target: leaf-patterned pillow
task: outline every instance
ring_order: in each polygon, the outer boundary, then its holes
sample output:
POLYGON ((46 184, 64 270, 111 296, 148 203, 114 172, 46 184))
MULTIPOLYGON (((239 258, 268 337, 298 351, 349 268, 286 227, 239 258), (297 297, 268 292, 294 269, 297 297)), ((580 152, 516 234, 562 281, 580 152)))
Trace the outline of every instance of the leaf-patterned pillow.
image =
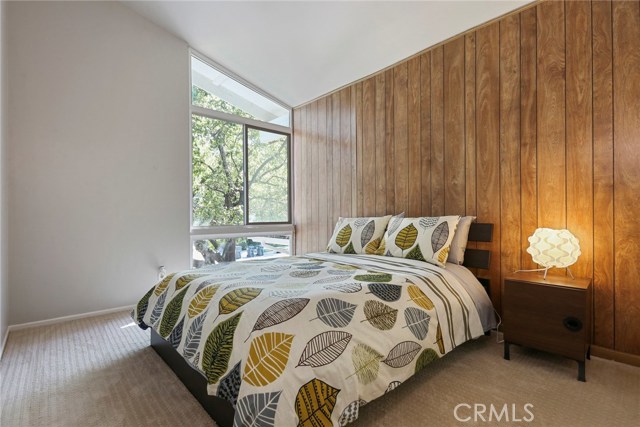
POLYGON ((375 254, 381 241, 391 215, 381 217, 339 218, 327 247, 327 252, 335 253, 354 254, 375 254))
POLYGON ((378 255, 384 256, 386 251, 384 243, 384 236, 388 233, 393 234, 393 232, 397 230, 405 216, 405 212, 400 213, 400 214, 392 216, 390 219, 382 239, 375 254, 378 255))
POLYGON ((440 217, 429 217, 405 218, 388 228, 379 247, 378 252, 388 256, 420 260, 444 267, 447 260, 453 238, 460 216, 444 216, 440 217))

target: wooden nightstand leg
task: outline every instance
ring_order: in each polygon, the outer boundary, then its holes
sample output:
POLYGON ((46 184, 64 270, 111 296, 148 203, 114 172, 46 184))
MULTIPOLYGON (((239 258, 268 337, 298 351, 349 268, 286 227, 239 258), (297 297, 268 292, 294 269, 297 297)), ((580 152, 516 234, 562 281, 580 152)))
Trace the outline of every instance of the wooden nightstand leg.
POLYGON ((586 359, 590 360, 591 345, 590 347, 589 345, 586 355, 586 359))
POLYGON ((584 382, 586 382, 585 373, 585 362, 583 361, 578 361, 578 380, 584 382))
POLYGON ((509 343, 506 341, 504 341, 504 359, 506 360, 510 360, 510 352, 509 343))

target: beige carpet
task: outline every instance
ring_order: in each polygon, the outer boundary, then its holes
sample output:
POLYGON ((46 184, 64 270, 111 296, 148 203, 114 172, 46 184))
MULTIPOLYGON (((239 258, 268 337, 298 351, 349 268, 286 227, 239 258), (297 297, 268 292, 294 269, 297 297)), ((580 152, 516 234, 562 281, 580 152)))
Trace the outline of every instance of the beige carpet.
MULTIPOLYGON (((1 427, 42 426, 74 427, 79 426, 212 426, 212 421, 169 369, 148 345, 148 333, 132 325, 127 313, 118 313, 104 316, 11 333, 1 364, 1 427)), ((587 384, 576 381, 576 363, 540 352, 512 347, 512 361, 502 360, 502 348, 492 336, 468 343, 436 362, 394 391, 364 407, 354 427, 383 426, 556 426, 561 427, 582 426, 637 426, 640 419, 640 369, 596 358, 587 362, 587 384), (473 421, 473 411, 463 405, 457 414, 463 421, 456 421, 453 409, 460 404, 494 406, 500 413, 506 403, 510 418, 489 422, 489 411, 483 415, 488 422, 473 421), (527 414, 522 406, 528 403, 532 404, 533 422, 522 421, 527 414), (511 418, 514 408, 517 419, 511 418)))

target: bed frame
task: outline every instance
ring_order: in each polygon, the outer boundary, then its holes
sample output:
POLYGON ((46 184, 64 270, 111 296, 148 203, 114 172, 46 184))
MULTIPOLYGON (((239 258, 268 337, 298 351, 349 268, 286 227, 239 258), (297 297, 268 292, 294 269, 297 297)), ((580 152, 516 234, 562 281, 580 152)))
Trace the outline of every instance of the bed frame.
MULTIPOLYGON (((174 349, 172 345, 150 328, 151 335, 150 344, 156 352, 173 371, 216 423, 221 427, 233 427, 234 408, 227 400, 207 394, 207 380, 201 373, 192 368, 178 352, 174 349)), ((489 269, 491 252, 486 250, 467 248, 465 252, 465 260, 463 265, 469 268, 489 269)), ((492 242, 493 224, 479 223, 472 223, 469 234, 469 242, 492 242)), ((490 285, 488 279, 478 279, 489 293, 490 285)))
POLYGON ((234 410, 231 404, 227 400, 207 394, 207 380, 200 372, 193 369, 177 351, 173 347, 170 343, 165 340, 151 328, 149 328, 151 332, 151 345, 156 352, 173 371, 185 386, 220 427, 231 427, 233 424, 234 410))

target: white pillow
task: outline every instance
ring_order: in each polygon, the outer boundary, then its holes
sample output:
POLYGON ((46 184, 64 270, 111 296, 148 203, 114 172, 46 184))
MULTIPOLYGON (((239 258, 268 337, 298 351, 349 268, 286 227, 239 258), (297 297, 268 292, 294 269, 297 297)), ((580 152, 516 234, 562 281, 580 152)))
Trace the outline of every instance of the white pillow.
POLYGON ((448 259, 448 262, 454 263, 462 265, 464 261, 464 255, 468 241, 469 230, 472 223, 476 220, 476 216, 465 216, 460 218, 452 241, 448 259))
POLYGON ((327 247, 327 252, 335 253, 354 254, 375 254, 378 249, 391 215, 381 217, 340 218, 337 222, 332 236, 327 247))
POLYGON ((443 216, 441 217, 431 217, 403 218, 394 228, 390 225, 383 238, 379 252, 383 251, 386 256, 415 259, 425 261, 439 266, 445 267, 453 238, 460 216, 443 216))

